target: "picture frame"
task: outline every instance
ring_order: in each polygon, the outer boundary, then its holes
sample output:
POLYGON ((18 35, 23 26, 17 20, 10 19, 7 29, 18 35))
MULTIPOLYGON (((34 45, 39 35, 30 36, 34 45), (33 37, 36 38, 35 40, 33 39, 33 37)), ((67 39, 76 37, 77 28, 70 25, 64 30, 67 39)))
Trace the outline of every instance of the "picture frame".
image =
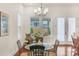
POLYGON ((39 33, 44 36, 47 36, 51 34, 50 29, 50 23, 51 19, 49 18, 43 18, 42 20, 38 20, 40 19, 38 18, 33 17, 32 19, 31 17, 31 31, 29 32, 34 33, 39 33))
POLYGON ((0 11, 0 36, 7 36, 8 34, 8 21, 9 17, 8 19, 8 14, 4 13, 0 11))

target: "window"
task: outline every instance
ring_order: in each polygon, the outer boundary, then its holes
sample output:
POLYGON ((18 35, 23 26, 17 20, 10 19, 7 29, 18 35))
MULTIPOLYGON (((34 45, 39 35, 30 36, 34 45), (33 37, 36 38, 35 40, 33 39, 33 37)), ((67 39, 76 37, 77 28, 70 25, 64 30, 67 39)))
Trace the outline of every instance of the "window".
POLYGON ((60 41, 65 41, 65 22, 64 18, 57 18, 57 39, 60 41))
POLYGON ((72 17, 71 17, 69 18, 68 19, 68 41, 72 41, 71 35, 76 31, 75 24, 76 18, 72 17))
POLYGON ((70 17, 65 19, 63 18, 57 18, 57 39, 60 41, 72 41, 71 35, 76 31, 76 27, 75 22, 76 22, 76 18, 72 17, 70 17), (68 21, 65 21, 66 20, 68 21), (67 25, 67 26, 66 27, 66 25, 67 25), (66 35, 65 36, 65 34, 66 34, 66 35))

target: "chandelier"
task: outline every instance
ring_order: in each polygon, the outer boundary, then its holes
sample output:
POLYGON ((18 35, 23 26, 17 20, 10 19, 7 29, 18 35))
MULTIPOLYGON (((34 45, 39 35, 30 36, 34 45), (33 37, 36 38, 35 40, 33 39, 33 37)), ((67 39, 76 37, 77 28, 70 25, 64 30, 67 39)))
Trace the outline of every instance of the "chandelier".
POLYGON ((34 9, 34 14, 40 16, 46 16, 48 12, 48 8, 43 7, 42 3, 41 6, 37 8, 34 9))

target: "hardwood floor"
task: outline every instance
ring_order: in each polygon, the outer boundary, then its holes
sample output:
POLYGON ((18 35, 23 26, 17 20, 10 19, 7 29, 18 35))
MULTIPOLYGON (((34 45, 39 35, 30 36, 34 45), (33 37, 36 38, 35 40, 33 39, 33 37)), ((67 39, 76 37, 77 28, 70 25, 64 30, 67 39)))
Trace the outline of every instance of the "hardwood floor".
POLYGON ((60 44, 58 48, 57 54, 59 55, 57 56, 71 56, 72 54, 72 45, 70 44, 60 44))
POLYGON ((20 50, 16 52, 15 56, 30 56, 28 54, 29 52, 30 51, 24 48, 21 48, 20 50))

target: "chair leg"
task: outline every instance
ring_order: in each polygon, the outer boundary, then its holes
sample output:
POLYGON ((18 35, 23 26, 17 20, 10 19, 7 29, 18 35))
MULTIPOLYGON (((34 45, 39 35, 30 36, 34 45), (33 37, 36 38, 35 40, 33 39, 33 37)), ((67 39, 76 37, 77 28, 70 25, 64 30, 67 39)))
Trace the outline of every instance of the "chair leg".
POLYGON ((20 54, 20 49, 18 53, 19 55, 17 56, 20 56, 21 52, 20 54))
POLYGON ((32 57, 33 53, 31 50, 31 55, 32 57))
POLYGON ((48 53, 48 57, 49 55, 49 51, 47 51, 48 53))
POLYGON ((56 51, 56 55, 57 57, 57 53, 56 51))

